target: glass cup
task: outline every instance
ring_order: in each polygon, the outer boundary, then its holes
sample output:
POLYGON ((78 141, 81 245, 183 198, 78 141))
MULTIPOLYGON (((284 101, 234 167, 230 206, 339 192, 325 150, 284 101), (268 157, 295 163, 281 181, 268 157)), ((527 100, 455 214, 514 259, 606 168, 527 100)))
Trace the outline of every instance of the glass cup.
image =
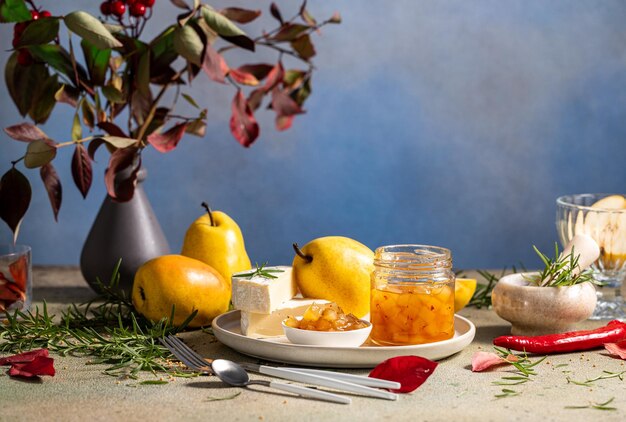
POLYGON ((23 245, 0 245, 0 315, 6 312, 17 310, 25 311, 29 309, 32 297, 31 247, 23 245))
POLYGON ((622 289, 623 281, 626 276, 626 209, 609 209, 592 207, 596 202, 614 194, 576 194, 558 197, 556 201, 557 207, 556 225, 559 238, 564 247, 575 234, 586 234, 593 238, 600 248, 600 256, 591 266, 594 279, 602 284, 597 290, 598 300, 592 319, 626 319, 626 309, 622 289))

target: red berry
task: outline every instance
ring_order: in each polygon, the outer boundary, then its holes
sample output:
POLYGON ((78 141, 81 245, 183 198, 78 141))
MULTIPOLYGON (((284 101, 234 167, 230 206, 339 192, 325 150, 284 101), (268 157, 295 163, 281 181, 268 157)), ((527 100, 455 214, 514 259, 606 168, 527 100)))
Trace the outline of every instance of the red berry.
POLYGON ((51 12, 47 10, 45 10, 40 12, 40 18, 48 18, 52 16, 51 12))
POLYGON ((146 6, 147 7, 152 7, 154 5, 155 1, 156 0, 140 0, 142 4, 146 6))
POLYGON ((18 22, 20 23, 16 23, 14 27, 14 36, 19 38, 22 34, 28 25, 27 22, 18 22))
POLYGON ((18 54, 17 59, 18 64, 22 66, 27 66, 32 65, 34 61, 29 51, 25 49, 21 49, 18 54))
POLYGON ((31 14, 32 20, 37 20, 41 17, 40 16, 39 12, 35 10, 31 10, 30 12, 31 14))
POLYGON ((108 1, 104 1, 106 2, 101 3, 100 8, 101 13, 106 16, 111 14, 111 5, 108 1))
POLYGON ((140 3, 135 3, 131 5, 130 9, 130 13, 131 15, 136 17, 140 17, 144 15, 146 11, 146 6, 140 3))
POLYGON ((115 15, 116 16, 120 17, 124 14, 126 10, 126 5, 121 1, 117 0, 112 2, 110 6, 111 10, 111 13, 115 15))
POLYGON ((132 5, 139 2, 139 0, 127 0, 123 1, 129 6, 133 6, 132 5))

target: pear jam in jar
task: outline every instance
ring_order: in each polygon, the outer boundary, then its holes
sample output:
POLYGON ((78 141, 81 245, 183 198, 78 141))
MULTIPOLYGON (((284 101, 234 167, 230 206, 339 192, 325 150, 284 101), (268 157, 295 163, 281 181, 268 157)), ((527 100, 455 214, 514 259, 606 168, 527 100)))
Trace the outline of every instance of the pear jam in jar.
POLYGON ((451 252, 446 248, 422 245, 394 245, 376 248, 374 262, 375 268, 372 274, 371 307, 371 322, 373 326, 370 338, 375 343, 382 346, 423 344, 449 339, 454 336, 454 288, 455 278, 452 268, 451 252))

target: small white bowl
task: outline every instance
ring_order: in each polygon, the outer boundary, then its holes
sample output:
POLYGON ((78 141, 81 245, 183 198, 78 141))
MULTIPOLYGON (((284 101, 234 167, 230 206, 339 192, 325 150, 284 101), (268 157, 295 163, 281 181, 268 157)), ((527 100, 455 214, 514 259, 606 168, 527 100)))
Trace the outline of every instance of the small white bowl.
POLYGON ((553 287, 539 287, 530 284, 527 278, 539 275, 535 273, 516 273, 505 276, 499 280, 492 292, 492 304, 495 311, 499 316, 512 324, 512 335, 540 335, 572 331, 578 323, 590 317, 594 310, 596 303, 596 293, 594 285, 588 282, 571 286, 553 287))
MULTIPOLYGON (((283 319, 282 325, 285 335, 290 342, 296 344, 320 346, 345 347, 357 347, 363 344, 367 339, 372 329, 372 325, 369 321, 360 320, 367 324, 367 327, 359 329, 347 331, 316 331, 300 329, 287 326, 283 319)), ((299 320, 303 317, 296 317, 299 320)))

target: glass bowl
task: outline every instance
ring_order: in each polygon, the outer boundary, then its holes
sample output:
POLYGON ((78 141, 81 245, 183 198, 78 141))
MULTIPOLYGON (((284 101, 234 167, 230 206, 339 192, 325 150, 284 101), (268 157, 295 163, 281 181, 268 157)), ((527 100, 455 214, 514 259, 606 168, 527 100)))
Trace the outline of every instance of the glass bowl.
POLYGON ((594 279, 601 283, 604 287, 599 290, 598 304, 592 318, 601 319, 624 318, 626 314, 621 290, 622 282, 626 275, 626 207, 626 200, 622 194, 592 194, 588 193, 562 196, 556 199, 557 212, 556 219, 557 232, 562 245, 566 245, 575 234, 586 234, 593 238, 600 248, 600 256, 591 266, 594 279), (594 206, 600 200, 607 204, 605 208, 594 206), (611 196, 615 201, 607 200, 611 196))

